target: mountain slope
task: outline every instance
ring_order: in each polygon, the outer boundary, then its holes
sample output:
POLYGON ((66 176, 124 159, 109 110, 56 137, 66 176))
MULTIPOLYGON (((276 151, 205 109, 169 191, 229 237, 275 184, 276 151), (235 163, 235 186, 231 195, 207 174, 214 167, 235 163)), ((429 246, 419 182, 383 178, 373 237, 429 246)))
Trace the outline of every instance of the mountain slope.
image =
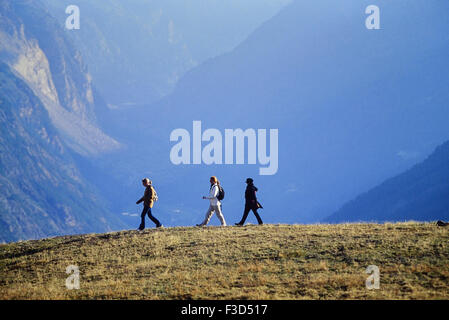
POLYGON ((124 227, 124 223, 116 215, 112 215, 110 203, 91 182, 91 177, 81 172, 80 159, 91 159, 119 149, 120 144, 101 130, 97 116, 97 94, 82 58, 66 36, 62 27, 49 13, 40 1, 19 0, 0 2, 0 56, 1 72, 0 103, 2 108, 1 131, 1 152, 0 175, 2 189, 0 213, 1 229, 0 241, 14 241, 24 239, 32 239, 54 235, 79 233, 83 232, 116 230, 124 227))
POLYGON ((110 152, 119 148, 119 143, 105 134, 98 127, 95 114, 95 93, 90 76, 80 54, 67 39, 63 28, 49 13, 40 1, 20 0, 16 1, 3 1, 0 5, 0 60, 9 65, 28 85, 42 102, 49 113, 51 120, 60 133, 62 138, 73 150, 84 155, 97 155, 104 152, 110 152))
POLYGON ((449 142, 446 142, 435 150, 426 160, 407 171, 382 183, 378 186, 359 196, 345 205, 335 213, 323 220, 327 222, 366 221, 398 221, 411 219, 421 221, 449 220, 449 142))
POLYGON ((104 231, 118 229, 124 226, 118 218, 108 213, 108 206, 96 190, 92 188, 78 170, 69 151, 59 137, 58 132, 52 124, 46 109, 28 86, 12 72, 6 64, 0 62, 0 186, 2 191, 0 195, 0 242, 47 237, 54 235, 104 231))
MULTIPOLYGON (((449 299, 449 252, 447 248, 449 232, 432 224, 400 223, 396 224, 286 225, 272 225, 218 228, 169 228, 161 230, 125 231, 114 233, 70 236, 4 245, 0 245, 0 299, 150 299, 154 300, 179 299, 207 300, 344 299, 449 299), (380 290, 367 290, 366 283, 368 276, 367 267, 374 264, 380 268, 380 290), (68 290, 65 285, 69 275, 64 272, 69 265, 77 265, 79 272, 79 290, 68 290)), ((168 319, 180 318, 180 308, 168 308, 164 313, 168 319)), ((273 312, 271 318, 279 318, 277 312, 273 312)))

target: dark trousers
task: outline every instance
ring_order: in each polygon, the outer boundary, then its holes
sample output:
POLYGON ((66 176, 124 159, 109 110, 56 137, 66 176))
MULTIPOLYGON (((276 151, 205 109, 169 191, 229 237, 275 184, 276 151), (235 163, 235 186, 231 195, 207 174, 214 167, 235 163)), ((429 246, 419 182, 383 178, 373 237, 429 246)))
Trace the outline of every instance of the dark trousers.
POLYGON ((252 210, 259 224, 263 224, 262 220, 257 211, 257 205, 251 204, 252 203, 247 203, 246 202, 244 211, 243 216, 239 224, 243 225, 245 223, 245 219, 246 220, 250 210, 252 210))
POLYGON ((141 214, 141 223, 139 228, 142 229, 146 228, 145 227, 145 217, 147 213, 148 215, 148 216, 156 225, 156 227, 159 227, 161 225, 160 223, 152 214, 151 208, 145 205, 141 214))

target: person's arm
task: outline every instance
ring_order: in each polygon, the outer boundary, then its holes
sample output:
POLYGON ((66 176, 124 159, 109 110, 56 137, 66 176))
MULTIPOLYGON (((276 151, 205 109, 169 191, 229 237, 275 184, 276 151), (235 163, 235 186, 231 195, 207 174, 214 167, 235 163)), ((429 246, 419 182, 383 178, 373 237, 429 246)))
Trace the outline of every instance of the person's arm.
POLYGON ((203 197, 204 199, 208 199, 210 200, 216 198, 218 195, 218 187, 216 184, 211 190, 209 196, 210 197, 203 197))
POLYGON ((144 193, 143 197, 139 199, 136 203, 137 204, 138 204, 144 201, 148 198, 149 192, 148 193, 148 188, 147 188, 144 193))

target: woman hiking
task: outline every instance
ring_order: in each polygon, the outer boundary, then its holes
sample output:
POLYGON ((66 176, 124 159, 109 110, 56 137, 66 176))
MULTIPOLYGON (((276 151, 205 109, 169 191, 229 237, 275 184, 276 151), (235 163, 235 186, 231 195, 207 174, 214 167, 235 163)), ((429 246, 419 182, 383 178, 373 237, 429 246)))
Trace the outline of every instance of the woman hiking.
POLYGON ((143 202, 143 210, 141 214, 141 223, 138 229, 140 231, 145 230, 145 217, 148 213, 148 217, 156 224, 156 228, 162 227, 161 223, 152 215, 152 209, 154 202, 157 198, 156 192, 152 185, 152 181, 145 177, 142 181, 142 185, 146 188, 143 197, 136 202, 136 204, 143 202))
POLYGON ((220 188, 219 187, 219 182, 217 178, 218 177, 212 176, 210 179, 210 188, 209 195, 208 197, 204 196, 203 195, 203 199, 207 199, 210 201, 210 205, 208 211, 207 209, 206 215, 204 220, 201 224, 197 224, 197 226, 203 226, 207 225, 211 218, 214 212, 216 212, 217 216, 220 221, 222 226, 226 226, 226 223, 223 215, 221 209, 221 204, 217 197, 218 197, 220 188))
POLYGON ((257 212, 258 208, 263 208, 257 200, 256 193, 258 191, 257 187, 254 186, 252 178, 248 178, 246 181, 247 185, 245 192, 245 207, 243 216, 240 222, 234 224, 240 226, 244 224, 250 210, 252 210, 260 226, 261 225, 263 224, 262 220, 257 212))

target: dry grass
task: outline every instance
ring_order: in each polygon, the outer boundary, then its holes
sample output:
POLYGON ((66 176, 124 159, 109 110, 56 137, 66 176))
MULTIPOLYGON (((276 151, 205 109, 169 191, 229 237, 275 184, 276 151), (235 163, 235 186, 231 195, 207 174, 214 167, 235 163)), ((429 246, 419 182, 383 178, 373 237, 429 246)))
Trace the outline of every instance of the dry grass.
POLYGON ((148 229, 144 232, 126 231, 113 233, 70 236, 0 245, 0 299, 7 299, 449 299, 449 229, 437 227, 433 224, 415 223, 393 224, 277 225, 230 227, 148 229), (72 264, 80 268, 80 290, 69 290, 65 287, 66 267, 72 264), (365 272, 367 265, 377 265, 380 269, 380 290, 366 290, 365 281, 368 276, 365 272))

